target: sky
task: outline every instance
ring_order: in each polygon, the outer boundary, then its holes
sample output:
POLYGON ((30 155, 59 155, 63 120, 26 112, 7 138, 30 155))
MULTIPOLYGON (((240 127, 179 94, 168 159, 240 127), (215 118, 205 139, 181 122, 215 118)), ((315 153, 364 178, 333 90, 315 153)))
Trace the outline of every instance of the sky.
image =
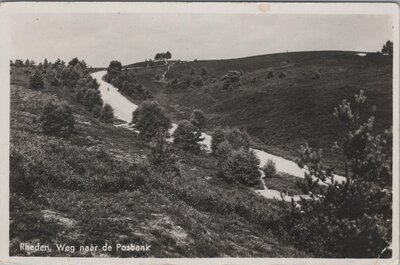
POLYGON ((248 56, 284 52, 322 50, 341 50, 367 52, 375 52, 381 49, 384 42, 393 39, 393 22, 391 16, 379 15, 300 15, 262 14, 71 14, 23 14, 14 16, 11 24, 12 38, 11 59, 31 59, 39 62, 46 58, 53 61, 59 58, 68 61, 74 57, 85 59, 90 66, 107 66, 111 60, 120 60, 123 65, 152 58, 158 52, 171 51, 173 59, 190 60, 239 58, 248 56))

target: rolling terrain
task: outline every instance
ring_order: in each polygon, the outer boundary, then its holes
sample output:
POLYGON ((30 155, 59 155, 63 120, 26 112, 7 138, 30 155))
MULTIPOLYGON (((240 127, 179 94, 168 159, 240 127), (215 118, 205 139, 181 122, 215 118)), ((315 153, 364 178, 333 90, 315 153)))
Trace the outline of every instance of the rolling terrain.
POLYGON ((46 84, 43 90, 30 90, 28 80, 34 67, 12 68, 11 80, 10 157, 11 163, 10 180, 25 178, 33 190, 10 194, 10 255, 124 257, 221 257, 225 256, 258 257, 308 257, 313 255, 296 249, 288 242, 276 235, 280 203, 272 200, 267 200, 245 186, 228 184, 215 176, 215 160, 210 154, 202 153, 189 156, 178 148, 176 152, 180 159, 181 176, 174 178, 154 172, 146 159, 151 150, 150 144, 139 138, 134 132, 100 122, 70 95, 71 88, 64 86, 56 87, 46 84), (42 107, 50 100, 57 102, 68 102, 72 109, 75 120, 74 132, 68 136, 44 134, 39 123, 42 107), (125 244, 151 244, 151 252, 66 252, 56 250, 55 243, 75 246, 78 250, 80 245, 125 244), (53 252, 30 252, 19 249, 21 242, 32 244, 49 244, 53 252))
POLYGON ((193 109, 201 109, 209 118, 206 129, 209 133, 218 126, 235 126, 246 129, 253 138, 255 147, 295 161, 299 145, 308 142, 311 146, 324 148, 324 160, 334 166, 338 174, 343 173, 339 155, 329 149, 335 141, 341 141, 344 133, 343 126, 332 116, 333 110, 344 98, 353 103, 353 95, 364 89, 367 97, 366 106, 363 110, 366 118, 373 114, 376 118, 376 130, 381 131, 392 126, 392 57, 375 54, 335 51, 316 51, 275 54, 225 60, 195 61, 191 62, 173 63, 168 71, 166 66, 132 69, 138 81, 151 91, 155 99, 165 108, 175 121, 189 118, 193 109), (239 89, 232 91, 222 89, 223 85, 222 77, 230 70, 242 71, 239 89), (191 85, 183 89, 167 90, 168 85, 173 79, 202 77, 204 85, 200 87, 191 85), (165 81, 159 81, 156 77, 165 74, 165 81), (202 75, 201 70, 206 69, 206 74, 202 75), (268 76, 269 72, 273 72, 273 77, 268 76))

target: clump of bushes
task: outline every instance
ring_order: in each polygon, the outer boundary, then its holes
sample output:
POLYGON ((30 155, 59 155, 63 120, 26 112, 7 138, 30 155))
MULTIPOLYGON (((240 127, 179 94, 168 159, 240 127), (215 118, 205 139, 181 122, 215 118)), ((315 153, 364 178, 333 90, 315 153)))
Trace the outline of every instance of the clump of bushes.
POLYGON ((163 108, 155 101, 144 101, 133 113, 132 121, 135 125, 135 128, 140 131, 139 135, 145 138, 150 139, 160 132, 166 134, 168 133, 168 129, 172 127, 170 119, 167 117, 163 108))
POLYGON ((259 184, 261 174, 259 170, 259 161, 254 152, 250 148, 250 138, 246 131, 242 131, 236 128, 232 129, 225 129, 217 128, 214 132, 212 136, 211 149, 213 154, 217 160, 218 175, 229 182, 234 183, 241 183, 245 185, 252 186, 259 184))
POLYGON ((266 178, 271 178, 275 176, 277 172, 276 167, 276 165, 274 161, 270 159, 268 159, 266 163, 263 167, 262 169, 264 173, 266 178))
POLYGON ((205 139, 201 137, 201 132, 198 127, 194 126, 190 121, 184 120, 178 123, 178 128, 174 131, 173 135, 174 139, 174 144, 175 144, 184 150, 186 150, 194 152, 200 152, 201 148, 200 142, 204 140, 205 139))
POLYGON ((392 193, 391 189, 392 181, 392 130, 388 129, 380 134, 374 134, 374 118, 370 118, 365 122, 361 122, 361 111, 366 97, 363 90, 354 97, 355 103, 353 107, 345 99, 334 111, 334 115, 343 125, 347 132, 341 145, 336 144, 335 147, 343 156, 346 180, 342 183, 331 183, 334 178, 332 169, 323 165, 321 150, 316 150, 306 145, 300 147, 299 154, 303 165, 306 165, 309 170, 302 183, 301 188, 313 197, 309 200, 300 200, 297 207, 293 202, 291 206, 282 203, 283 211, 280 222, 282 226, 280 232, 298 248, 307 250, 317 255, 351 258, 364 258, 391 257, 391 252, 388 248, 392 241, 392 193), (320 180, 330 184, 326 186, 319 185, 320 180))
POLYGON ((190 88, 191 84, 192 84, 193 78, 189 76, 183 76, 185 77, 175 78, 167 84, 167 92, 170 92, 168 93, 178 90, 184 90, 190 88))
POLYGON ((45 133, 62 133, 69 134, 73 132, 75 122, 73 114, 71 108, 65 103, 57 103, 53 101, 49 101, 44 107, 41 114, 40 119, 41 125, 42 123, 42 128, 45 133))
POLYGON ((274 77, 275 76, 274 71, 270 70, 269 72, 268 70, 267 77, 269 79, 270 79, 274 77))

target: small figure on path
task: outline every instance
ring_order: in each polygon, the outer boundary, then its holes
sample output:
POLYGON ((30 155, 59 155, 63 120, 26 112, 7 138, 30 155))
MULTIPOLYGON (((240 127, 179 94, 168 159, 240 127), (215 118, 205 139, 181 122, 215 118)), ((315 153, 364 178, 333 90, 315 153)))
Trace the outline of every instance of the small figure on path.
POLYGON ((109 87, 107 87, 107 91, 109 91, 109 87))

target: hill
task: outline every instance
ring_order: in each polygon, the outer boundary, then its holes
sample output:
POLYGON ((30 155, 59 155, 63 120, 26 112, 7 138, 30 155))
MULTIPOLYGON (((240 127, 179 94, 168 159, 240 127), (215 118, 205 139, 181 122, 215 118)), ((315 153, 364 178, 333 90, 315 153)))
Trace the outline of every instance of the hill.
POLYGON ((31 256, 162 257, 221 257, 225 256, 258 257, 308 257, 313 255, 298 250, 278 235, 280 206, 279 202, 267 200, 245 186, 228 184, 215 177, 215 165, 213 156, 205 153, 188 155, 184 152, 175 150, 180 159, 181 176, 175 178, 155 172, 146 157, 151 151, 151 145, 132 132, 101 122, 71 94, 73 89, 65 84, 53 86, 45 82, 44 89, 34 90, 29 88, 29 77, 38 67, 11 67, 10 178, 11 185, 10 198, 10 255, 31 256), (50 100, 69 103, 76 121, 72 135, 47 134, 42 131, 40 119, 43 106, 50 100), (100 246, 106 244, 151 244, 151 252, 131 252, 113 251, 107 253, 78 251, 81 245, 95 245, 100 246), (20 243, 50 245, 53 252, 33 252, 20 249, 20 243), (56 243, 75 247, 75 252, 56 251, 56 243))
POLYGON ((317 51, 315 52, 298 52, 266 55, 226 60, 197 61, 172 64, 167 72, 167 66, 162 67, 130 70, 136 75, 137 80, 148 88, 160 104, 164 106, 175 120, 188 119, 193 109, 200 109, 208 115, 209 121, 206 130, 211 131, 218 126, 235 126, 246 128, 255 141, 254 145, 269 152, 295 160, 297 155, 296 151, 301 143, 309 142, 312 146, 324 148, 324 158, 335 167, 337 172, 342 173, 342 167, 337 154, 333 153, 330 149, 334 141, 341 141, 344 132, 343 128, 332 116, 333 110, 344 98, 353 103, 353 96, 362 89, 367 97, 365 116, 376 115, 376 129, 380 131, 390 127, 392 123, 392 57, 376 54, 335 51, 317 51), (234 91, 224 90, 222 77, 230 70, 241 71, 240 86, 234 91), (197 78, 201 78, 203 83, 200 87, 191 84, 197 78), (173 82, 187 84, 171 90, 173 82), (165 80, 160 82, 158 77, 165 73, 165 80))

